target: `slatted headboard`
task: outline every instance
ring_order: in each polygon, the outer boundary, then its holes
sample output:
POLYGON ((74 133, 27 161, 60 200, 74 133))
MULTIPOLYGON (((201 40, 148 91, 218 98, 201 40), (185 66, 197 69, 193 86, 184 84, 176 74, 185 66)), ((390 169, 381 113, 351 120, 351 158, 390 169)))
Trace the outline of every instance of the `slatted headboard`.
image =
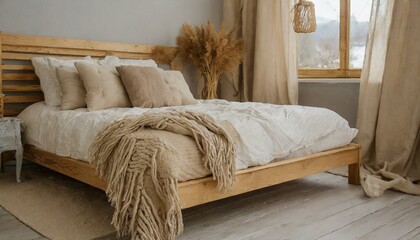
MULTIPOLYGON (((16 116, 26 107, 31 104, 43 100, 43 94, 41 90, 39 80, 35 74, 30 59, 35 56, 53 56, 59 58, 78 58, 90 55, 94 58, 102 58, 108 55, 117 56, 121 58, 134 59, 145 59, 150 58, 154 45, 143 45, 122 43, 72 39, 56 38, 40 36, 20 35, 0 33, 0 93, 5 94, 4 101, 4 116, 16 116)), ((0 105, 0 117, 2 111, 0 105)), ((166 63, 159 62, 163 64, 170 64, 166 63)))

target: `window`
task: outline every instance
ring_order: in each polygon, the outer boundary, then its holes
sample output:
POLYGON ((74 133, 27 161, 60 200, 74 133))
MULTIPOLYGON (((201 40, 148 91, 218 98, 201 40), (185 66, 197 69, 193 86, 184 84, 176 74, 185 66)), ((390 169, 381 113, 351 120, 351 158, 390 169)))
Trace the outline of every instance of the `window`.
POLYGON ((317 22, 317 29, 314 33, 302 34, 298 34, 298 55, 299 77, 303 78, 307 77, 312 78, 320 77, 325 78, 356 77, 360 77, 361 68, 363 64, 366 43, 368 31, 372 0, 314 0, 317 22))

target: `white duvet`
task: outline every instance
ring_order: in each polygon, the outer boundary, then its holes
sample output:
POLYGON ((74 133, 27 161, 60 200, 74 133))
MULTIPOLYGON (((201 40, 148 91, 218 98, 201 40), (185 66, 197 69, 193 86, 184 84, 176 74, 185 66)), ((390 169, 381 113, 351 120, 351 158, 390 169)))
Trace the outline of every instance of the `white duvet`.
POLYGON ((196 105, 181 106, 155 109, 135 108, 120 108, 89 112, 85 109, 62 111, 57 107, 47 107, 44 102, 34 104, 24 110, 18 117, 24 122, 24 139, 27 143, 56 154, 82 160, 88 161, 88 150, 96 135, 111 122, 127 115, 140 115, 147 111, 166 111, 170 109, 181 109, 206 113, 217 120, 226 120, 230 122, 239 134, 239 142, 236 143, 237 149, 236 165, 237 169, 243 169, 252 166, 263 165, 273 161, 306 155, 343 146, 351 142, 357 133, 356 129, 350 128, 347 121, 334 112, 327 109, 310 107, 285 105, 277 105, 247 102, 243 103, 220 100, 205 100, 196 105))

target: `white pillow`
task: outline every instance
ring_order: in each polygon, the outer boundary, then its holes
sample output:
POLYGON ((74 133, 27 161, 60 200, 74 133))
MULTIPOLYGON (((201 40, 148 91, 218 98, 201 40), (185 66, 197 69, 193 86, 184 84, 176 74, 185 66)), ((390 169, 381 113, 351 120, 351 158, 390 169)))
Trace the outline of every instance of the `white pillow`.
POLYGON ((61 91, 58 77, 56 69, 63 66, 73 68, 75 69, 74 64, 76 62, 85 62, 94 64, 98 64, 98 61, 93 59, 89 56, 88 56, 80 60, 64 60, 51 57, 36 57, 32 58, 32 63, 34 67, 36 74, 40 80, 41 89, 43 90, 46 105, 52 107, 56 107, 61 105, 61 91))
POLYGON ((104 59, 99 61, 100 65, 107 66, 115 66, 113 67, 120 66, 124 66, 129 65, 145 67, 153 67, 157 68, 158 66, 156 62, 154 60, 150 59, 143 60, 143 59, 134 60, 132 59, 120 59, 119 57, 113 56, 106 56, 104 59))

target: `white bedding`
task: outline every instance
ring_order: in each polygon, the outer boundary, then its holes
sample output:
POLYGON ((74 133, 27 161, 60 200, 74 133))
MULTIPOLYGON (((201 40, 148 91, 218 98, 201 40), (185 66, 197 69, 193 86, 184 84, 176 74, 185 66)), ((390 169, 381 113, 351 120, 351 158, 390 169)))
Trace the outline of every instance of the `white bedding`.
POLYGON ((229 102, 222 100, 205 100, 196 105, 181 106, 155 109, 135 108, 120 108, 89 112, 85 109, 63 111, 56 107, 47 107, 44 102, 36 103, 25 109, 19 116, 25 126, 24 139, 27 143, 56 154, 82 160, 88 161, 88 150, 96 135, 99 132, 111 122, 126 115, 140 115, 147 111, 165 111, 169 109, 180 109, 196 111, 206 113, 218 120, 226 120, 230 122, 239 134, 239 141, 237 147, 236 168, 242 169, 252 166, 267 164, 272 161, 302 156, 346 145, 355 137, 357 130, 349 127, 347 121, 334 112, 327 109, 301 106, 263 104, 259 103, 248 103, 229 102))

